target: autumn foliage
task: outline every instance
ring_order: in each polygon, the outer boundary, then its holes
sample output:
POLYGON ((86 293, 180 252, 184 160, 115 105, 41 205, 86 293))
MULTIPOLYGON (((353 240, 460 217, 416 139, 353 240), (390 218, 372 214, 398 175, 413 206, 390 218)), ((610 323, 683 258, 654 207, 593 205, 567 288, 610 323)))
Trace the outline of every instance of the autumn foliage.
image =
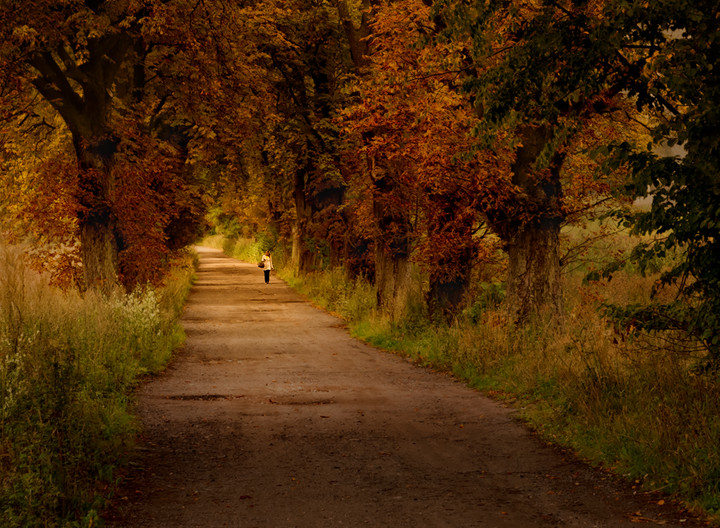
MULTIPOLYGON (((380 318, 399 328, 419 314, 451 333, 464 317, 491 339, 500 330, 535 343, 544 359, 546 341, 577 315, 566 303, 568 278, 579 269, 592 285, 575 286, 589 307, 599 305, 610 324, 585 341, 648 342, 656 349, 677 348, 680 368, 693 381, 716 375, 720 354, 720 182, 720 138, 717 134, 720 6, 716 0, 340 0, 329 2, 314 0, 2 0, 0 12, 0 239, 22 244, 32 263, 65 288, 112 298, 119 286, 128 291, 163 282, 177 254, 211 230, 232 239, 249 238, 301 277, 327 270, 358 285, 380 318), (639 301, 603 295, 607 280, 621 272, 658 275, 640 282, 650 295, 639 301), (636 248, 591 249, 596 239, 617 230, 639 237, 636 248), (601 224, 593 234, 582 228, 601 224)), ((590 384, 613 380, 583 364, 590 384)), ((507 351, 510 346, 481 351, 481 362, 507 351)))
MULTIPOLYGON (((383 2, 352 0, 324 3, 301 0, 231 5, 221 1, 51 2, 5 2, 0 14, 3 39, 1 101, 6 226, 18 236, 28 238, 65 281, 93 288, 120 281, 127 286, 160 280, 173 253, 200 234, 207 210, 234 234, 261 234, 272 245, 288 245, 288 259, 299 274, 345 264, 349 274, 363 274, 375 280, 379 306, 401 318, 414 268, 424 273, 423 299, 431 311, 452 317, 472 289, 472 277, 490 263, 506 262, 507 316, 518 324, 545 310, 563 319, 561 229, 616 206, 619 188, 641 196, 654 186, 663 201, 636 224, 642 232, 669 228, 668 218, 677 218, 673 181, 709 173, 698 160, 713 150, 699 124, 708 112, 681 79, 687 77, 674 54, 698 58, 697 72, 711 72, 713 44, 697 45, 716 6, 686 16, 683 10, 644 7, 641 2, 456 2, 452 0, 383 2), (702 148, 677 172, 668 158, 656 158, 642 145, 693 140, 702 148)), ((678 268, 667 279, 693 285, 687 292, 696 300, 709 295, 714 279, 700 272, 713 237, 693 237, 711 224, 690 226, 681 243, 692 244, 690 268, 678 268)), ((683 201, 703 212, 711 206, 682 195, 683 201)), ((709 344, 715 338, 709 321, 700 333, 709 344)))

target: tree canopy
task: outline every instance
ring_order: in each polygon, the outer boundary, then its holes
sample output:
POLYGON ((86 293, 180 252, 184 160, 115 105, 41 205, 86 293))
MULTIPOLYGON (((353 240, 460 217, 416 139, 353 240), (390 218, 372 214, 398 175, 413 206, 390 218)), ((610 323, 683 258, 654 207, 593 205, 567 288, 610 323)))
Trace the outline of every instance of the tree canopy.
POLYGON ((507 314, 520 324, 541 309, 563 315, 561 228, 611 200, 653 196, 649 211, 624 213, 622 218, 636 233, 659 235, 634 253, 641 263, 677 251, 677 264, 663 276, 663 283, 678 285, 681 296, 673 303, 607 308, 620 322, 637 327, 679 329, 700 340, 717 358, 720 305, 718 299, 718 135, 717 131, 718 7, 715 2, 617 0, 337 1, 306 0, 229 3, 216 0, 3 1, 0 7, 0 70, 0 154, 4 225, 52 258, 42 260, 58 274, 89 289, 159 280, 173 252, 192 242, 202 230, 208 210, 246 236, 264 232, 292 247, 291 260, 298 273, 341 264, 376 281, 379 303, 400 318, 413 265, 427 276, 426 301, 433 311, 451 318, 471 287, 473 271, 507 255, 507 314))

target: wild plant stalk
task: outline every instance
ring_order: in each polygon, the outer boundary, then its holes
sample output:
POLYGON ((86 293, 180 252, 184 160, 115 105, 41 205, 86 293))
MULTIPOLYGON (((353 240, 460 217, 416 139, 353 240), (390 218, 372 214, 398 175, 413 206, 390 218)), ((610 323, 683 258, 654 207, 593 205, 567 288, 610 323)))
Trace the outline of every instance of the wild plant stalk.
POLYGON ((17 248, 0 247, 0 514, 4 527, 88 525, 98 521, 104 495, 97 493, 100 482, 109 490, 114 482, 115 469, 124 463, 136 430, 136 424, 128 408, 130 393, 142 374, 158 371, 184 337, 176 321, 192 278, 193 266, 191 258, 175 268, 174 276, 163 290, 143 289, 128 295, 118 292, 110 297, 59 290, 48 286, 46 280, 26 268, 17 248))

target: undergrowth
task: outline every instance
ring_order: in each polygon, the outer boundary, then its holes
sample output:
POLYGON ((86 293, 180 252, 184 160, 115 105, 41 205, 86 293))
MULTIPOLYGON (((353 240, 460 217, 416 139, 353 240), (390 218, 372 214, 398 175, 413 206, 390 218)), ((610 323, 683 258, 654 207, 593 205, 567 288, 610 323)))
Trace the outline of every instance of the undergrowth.
POLYGON ((101 524, 99 513, 116 480, 116 469, 124 464, 137 429, 135 420, 129 409, 130 395, 140 376, 158 371, 169 359, 173 350, 183 341, 184 335, 177 321, 194 273, 194 264, 190 255, 176 265, 164 289, 143 288, 128 295, 118 292, 108 298, 92 292, 63 291, 49 286, 44 278, 27 269, 17 248, 0 246, 0 517, 4 528, 41 526, 46 527, 91 526, 101 524))

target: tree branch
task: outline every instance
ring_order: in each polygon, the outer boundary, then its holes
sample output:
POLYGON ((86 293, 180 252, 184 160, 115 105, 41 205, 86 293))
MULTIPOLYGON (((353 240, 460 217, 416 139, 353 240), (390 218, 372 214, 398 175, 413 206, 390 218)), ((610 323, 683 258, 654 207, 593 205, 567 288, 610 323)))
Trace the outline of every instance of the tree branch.
MULTIPOLYGON (((646 90, 646 95, 650 98, 655 100, 662 106, 669 111, 675 116, 679 116, 680 112, 675 107, 675 106, 665 99, 662 95, 658 94, 649 95, 646 90)), ((639 69, 645 62, 644 58, 640 63, 632 64, 619 50, 614 53, 623 65, 630 70, 639 69)), ((636 78, 631 80, 637 80, 636 78)))
POLYGON ((77 63, 73 57, 71 57, 65 45, 61 44, 56 50, 58 55, 64 64, 66 73, 68 77, 82 84, 88 83, 88 76, 78 67, 77 63))
POLYGON ((33 54, 30 63, 41 75, 31 82, 38 90, 61 114, 67 120, 69 125, 74 121, 73 115, 79 113, 83 106, 83 99, 72 87, 63 71, 53 58, 51 53, 46 51, 33 54))

